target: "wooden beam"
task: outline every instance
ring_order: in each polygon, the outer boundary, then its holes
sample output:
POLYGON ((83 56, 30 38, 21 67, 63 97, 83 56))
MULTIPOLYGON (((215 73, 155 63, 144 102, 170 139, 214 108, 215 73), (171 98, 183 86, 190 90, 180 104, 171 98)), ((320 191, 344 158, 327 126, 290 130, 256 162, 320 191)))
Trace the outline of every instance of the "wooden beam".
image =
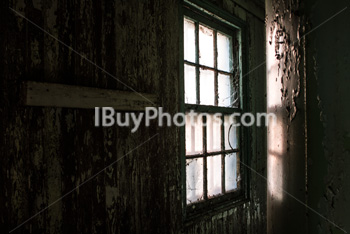
POLYGON ((96 107, 112 107, 117 110, 128 111, 144 111, 145 107, 154 107, 158 104, 157 96, 153 94, 138 93, 125 91, 112 90, 69 85, 49 83, 44 83, 29 81, 22 82, 22 87, 23 96, 22 101, 25 106, 59 107, 72 108, 81 108, 88 109, 96 107))

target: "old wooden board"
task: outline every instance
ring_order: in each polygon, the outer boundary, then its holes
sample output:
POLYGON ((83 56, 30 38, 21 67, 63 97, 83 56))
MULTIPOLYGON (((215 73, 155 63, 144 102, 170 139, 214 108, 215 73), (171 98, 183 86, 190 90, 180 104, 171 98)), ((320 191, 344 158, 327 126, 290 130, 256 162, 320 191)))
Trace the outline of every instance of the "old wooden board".
POLYGON ((23 105, 28 106, 58 107, 75 108, 82 108, 87 109, 105 106, 112 107, 118 110, 133 111, 142 111, 149 106, 156 106, 158 101, 156 95, 151 94, 105 89, 69 85, 50 83, 44 83, 29 81, 22 82, 22 94, 23 92, 22 101, 23 105))

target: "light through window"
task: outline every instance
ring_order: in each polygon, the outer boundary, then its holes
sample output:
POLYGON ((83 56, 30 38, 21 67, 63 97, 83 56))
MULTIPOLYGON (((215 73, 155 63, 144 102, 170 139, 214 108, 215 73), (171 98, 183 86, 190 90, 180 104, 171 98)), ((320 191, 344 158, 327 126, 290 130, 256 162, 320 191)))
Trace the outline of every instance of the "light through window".
POLYGON ((186 196, 187 204, 209 200, 239 190, 241 185, 239 161, 241 156, 240 143, 240 128, 231 125, 230 115, 236 112, 240 112, 240 91, 238 48, 234 31, 221 30, 207 25, 196 20, 184 17, 184 95, 186 114, 185 142, 186 162, 186 196), (189 110, 196 110, 196 115, 190 114, 189 110))

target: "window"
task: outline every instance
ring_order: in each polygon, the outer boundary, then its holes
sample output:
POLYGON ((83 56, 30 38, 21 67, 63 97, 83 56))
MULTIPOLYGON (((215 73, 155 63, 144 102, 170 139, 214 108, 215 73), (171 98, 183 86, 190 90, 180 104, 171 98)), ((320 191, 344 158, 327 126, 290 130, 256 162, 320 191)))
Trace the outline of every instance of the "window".
POLYGON ((244 171, 240 166, 240 161, 244 157, 242 144, 243 134, 242 130, 234 125, 237 121, 234 117, 234 113, 242 112, 243 103, 240 54, 241 56, 240 35, 239 29, 226 24, 198 9, 194 11, 191 7, 186 6, 183 21, 183 49, 184 83, 184 112, 186 112, 186 120, 183 162, 185 166, 185 186, 186 190, 185 203, 189 213, 212 204, 222 204, 226 201, 232 202, 232 198, 238 198, 245 194, 244 171))

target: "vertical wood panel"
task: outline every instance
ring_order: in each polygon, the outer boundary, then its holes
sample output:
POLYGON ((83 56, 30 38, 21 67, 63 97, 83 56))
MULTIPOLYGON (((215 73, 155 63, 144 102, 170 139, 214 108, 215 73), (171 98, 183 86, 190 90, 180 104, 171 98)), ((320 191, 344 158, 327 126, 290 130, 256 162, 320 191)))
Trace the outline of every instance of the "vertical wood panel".
MULTIPOLYGON (((23 1, 9 0, 0 3, 6 5, 1 10, 7 18, 0 23, 5 36, 0 46, 6 61, 0 62, 3 77, 0 89, 4 91, 0 96, 1 132, 0 144, 2 175, 0 179, 4 196, 0 198, 1 216, 1 230, 10 230, 83 182, 112 162, 126 154, 155 134, 159 135, 112 166, 22 226, 18 231, 25 233, 235 233, 244 233, 253 232, 265 233, 264 202, 265 187, 257 179, 251 202, 229 211, 206 216, 186 228, 182 222, 181 189, 181 168, 179 162, 179 128, 156 127, 154 123, 149 127, 142 126, 136 133, 131 133, 129 128, 118 127, 98 128, 93 127, 93 110, 44 107, 22 107, 18 105, 19 84, 24 80, 28 80, 131 91, 95 67, 69 49, 21 18, 6 10, 9 4, 68 45, 134 89, 141 92, 158 94, 160 105, 173 115, 178 111, 179 56, 178 45, 179 34, 178 15, 179 0, 165 1, 156 0, 140 1, 23 1), (257 205, 262 207, 260 212, 252 212, 257 205), (247 209, 250 222, 248 225, 247 209)), ((231 12, 243 12, 228 0, 217 5, 231 12)), ((258 47, 261 37, 250 38, 252 47, 258 47)), ((247 18, 255 22, 254 16, 247 14, 247 18)), ((263 22, 257 21, 257 27, 263 27, 263 22)))

